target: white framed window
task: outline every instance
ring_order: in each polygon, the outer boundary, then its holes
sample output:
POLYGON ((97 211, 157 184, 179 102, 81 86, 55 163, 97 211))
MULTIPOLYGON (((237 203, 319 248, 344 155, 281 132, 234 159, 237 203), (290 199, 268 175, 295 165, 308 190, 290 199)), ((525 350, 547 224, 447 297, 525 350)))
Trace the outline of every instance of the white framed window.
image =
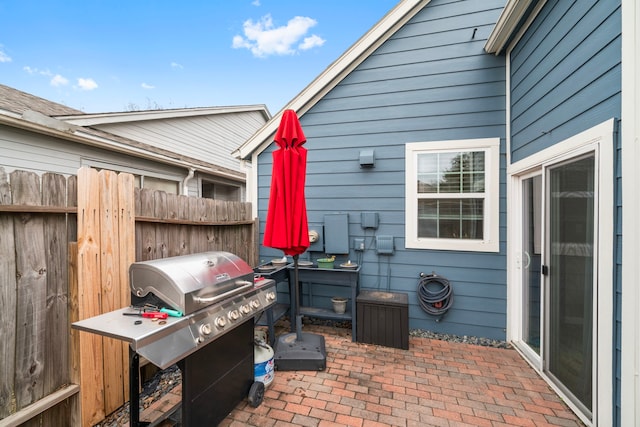
POLYGON ((217 181, 202 179, 201 182, 201 197, 209 198, 218 200, 229 201, 241 201, 241 186, 217 181))
POLYGON ((469 251, 499 252, 499 138, 419 142, 407 143, 405 148, 406 176, 405 219, 405 244, 406 248, 469 251))

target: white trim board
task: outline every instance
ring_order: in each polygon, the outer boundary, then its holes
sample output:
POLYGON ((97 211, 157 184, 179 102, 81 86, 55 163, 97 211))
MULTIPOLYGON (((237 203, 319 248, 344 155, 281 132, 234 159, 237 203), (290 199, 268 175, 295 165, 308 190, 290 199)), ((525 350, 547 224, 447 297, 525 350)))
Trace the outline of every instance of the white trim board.
POLYGON ((622 227, 623 231, 622 252, 621 351, 620 397, 621 401, 620 426, 640 426, 640 343, 640 287, 637 282, 640 275, 640 217, 640 198, 638 194, 638 184, 640 180, 640 128, 638 121, 640 113, 640 44, 640 6, 636 0, 622 0, 621 5, 622 33, 622 114, 621 134, 622 156, 622 177, 623 181, 622 192, 622 227))

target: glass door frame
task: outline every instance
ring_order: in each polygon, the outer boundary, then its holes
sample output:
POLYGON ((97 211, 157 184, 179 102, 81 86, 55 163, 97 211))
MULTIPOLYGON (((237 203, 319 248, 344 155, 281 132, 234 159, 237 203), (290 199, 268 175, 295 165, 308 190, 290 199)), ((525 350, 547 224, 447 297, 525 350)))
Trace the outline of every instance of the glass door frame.
MULTIPOLYGON (((530 364, 567 403, 587 426, 604 426, 611 425, 613 418, 613 329, 614 313, 613 309, 614 281, 614 207, 614 118, 510 165, 507 172, 508 211, 507 272, 507 338, 530 364), (593 409, 591 419, 576 405, 561 387, 557 386, 544 369, 546 350, 544 346, 545 338, 541 338, 541 347, 539 355, 526 344, 522 326, 523 306, 522 276, 523 194, 522 187, 524 180, 542 173, 542 192, 548 185, 545 180, 546 167, 579 157, 588 153, 595 153, 595 160, 597 197, 594 204, 598 220, 595 232, 596 247, 594 261, 596 273, 593 292, 593 409)), ((543 193, 542 203, 542 224, 547 224, 545 198, 543 193)), ((543 252, 546 246, 546 231, 541 235, 543 252)), ((547 318, 543 308, 541 319, 547 318)), ((541 326, 541 333, 545 334, 545 328, 541 326)), ((546 298, 543 289, 542 302, 546 298)))
MULTIPOLYGON (((523 230, 525 226, 524 214, 523 209, 525 205, 523 186, 524 182, 537 176, 541 176, 541 192, 545 187, 545 175, 541 167, 538 167, 512 178, 512 182, 516 183, 512 192, 513 212, 516 213, 513 223, 509 225, 509 230, 518 230, 518 238, 513 240, 518 242, 509 252, 513 259, 508 265, 516 264, 514 270, 518 277, 510 274, 511 279, 508 283, 517 283, 518 286, 508 286, 508 302, 511 307, 509 318, 508 338, 534 368, 541 373, 543 369, 543 360, 541 355, 545 354, 545 341, 542 336, 546 313, 544 301, 546 296, 545 291, 544 280, 540 282, 541 293, 540 297, 541 307, 539 331, 541 335, 539 352, 537 352, 527 344, 523 324, 523 318, 525 311, 523 306, 525 294, 524 288, 528 285, 523 282, 523 265, 531 261, 522 251, 523 243, 523 230)), ((541 225, 544 230, 545 218, 545 196, 541 193, 541 225)), ((540 244, 544 256, 546 233, 541 233, 540 244)))

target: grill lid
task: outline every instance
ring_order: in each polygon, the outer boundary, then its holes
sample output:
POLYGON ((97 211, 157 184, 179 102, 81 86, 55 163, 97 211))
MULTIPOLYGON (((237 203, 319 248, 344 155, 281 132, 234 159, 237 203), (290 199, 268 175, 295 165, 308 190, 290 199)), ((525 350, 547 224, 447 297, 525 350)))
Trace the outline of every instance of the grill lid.
POLYGON ((182 312, 188 314, 200 309, 237 294, 253 286, 253 269, 243 260, 230 252, 216 251, 132 263, 129 270, 131 292, 139 297, 144 297, 151 293, 162 299, 165 303, 182 312))

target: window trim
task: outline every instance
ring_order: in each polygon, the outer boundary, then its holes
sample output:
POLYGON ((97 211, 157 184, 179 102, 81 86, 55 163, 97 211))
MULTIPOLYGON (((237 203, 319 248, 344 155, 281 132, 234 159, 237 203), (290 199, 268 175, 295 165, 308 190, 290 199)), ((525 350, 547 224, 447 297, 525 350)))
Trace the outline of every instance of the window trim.
POLYGON ((221 179, 217 179, 213 177, 205 176, 200 176, 198 183, 198 193, 199 197, 205 197, 204 194, 203 187, 207 184, 224 186, 237 188, 238 193, 238 197, 236 201, 241 202, 244 200, 243 187, 242 183, 230 180, 221 179))
POLYGON ((405 144, 405 172, 406 176, 405 189, 405 249, 424 249, 466 251, 487 252, 499 252, 499 204, 500 138, 480 138, 474 139, 415 142, 405 144), (458 152, 461 151, 485 151, 485 202, 483 240, 462 239, 422 238, 418 237, 417 201, 417 155, 421 153, 448 152, 458 152))

